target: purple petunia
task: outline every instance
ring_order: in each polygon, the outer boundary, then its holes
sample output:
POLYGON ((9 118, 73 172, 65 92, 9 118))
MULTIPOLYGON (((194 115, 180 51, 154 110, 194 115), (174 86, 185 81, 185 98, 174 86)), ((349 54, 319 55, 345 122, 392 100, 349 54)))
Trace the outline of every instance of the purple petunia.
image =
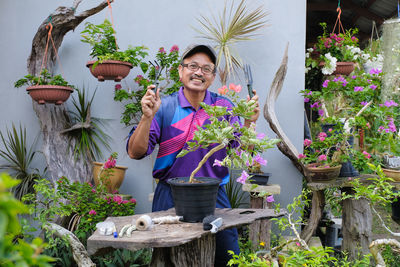
POLYGON ((327 88, 328 84, 330 80, 325 80, 322 86, 325 88, 327 88))
POLYGON ((311 100, 307 97, 305 97, 304 100, 305 103, 307 103, 311 100))
POLYGON ((354 87, 354 92, 363 91, 364 88, 361 86, 358 86, 354 87))
POLYGON ((369 73, 372 74, 378 74, 382 72, 382 70, 381 69, 373 68, 375 69, 371 69, 369 73))
POLYGON ((370 88, 373 90, 374 90, 378 87, 377 86, 373 84, 369 86, 371 87, 370 88))
POLYGON ((309 107, 314 108, 318 108, 319 106, 319 102, 316 102, 314 103, 309 107))
POLYGON ((368 104, 368 102, 366 101, 362 101, 360 104, 364 106, 368 104))

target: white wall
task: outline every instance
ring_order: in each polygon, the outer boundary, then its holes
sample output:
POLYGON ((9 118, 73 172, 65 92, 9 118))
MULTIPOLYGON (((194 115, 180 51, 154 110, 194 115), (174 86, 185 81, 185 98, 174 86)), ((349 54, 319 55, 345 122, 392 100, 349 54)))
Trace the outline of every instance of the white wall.
MULTIPOLYGON (((252 0, 247 3, 254 7, 263 4, 269 13, 268 20, 269 26, 261 31, 262 35, 255 40, 237 45, 237 50, 244 60, 252 65, 254 81, 254 87, 258 92, 263 106, 272 81, 281 61, 286 43, 290 42, 288 71, 282 92, 276 104, 278 118, 283 128, 300 151, 303 137, 303 101, 298 93, 304 86, 304 65, 306 4, 306 0, 252 0)), ((0 83, 0 130, 4 131, 13 122, 17 124, 21 122, 26 127, 31 140, 39 131, 38 120, 32 108, 31 99, 26 93, 24 88, 14 89, 13 83, 26 74, 26 63, 30 52, 32 40, 37 29, 44 19, 60 5, 71 6, 73 1, 61 0, 41 0, 39 5, 38 0, 0 0, 0 47, 2 63, 0 67, 1 78, 0 83)), ((223 9, 224 1, 175 0, 163 1, 150 0, 144 1, 117 0, 112 5, 118 43, 123 50, 130 44, 147 46, 152 56, 161 45, 168 49, 176 43, 182 50, 191 43, 203 41, 196 38, 197 34, 190 26, 198 26, 196 19, 201 14, 215 14, 223 9)), ((113 138, 112 150, 119 153, 118 165, 129 166, 125 180, 121 188, 122 193, 130 194, 138 200, 137 213, 150 211, 152 205, 148 200, 148 194, 153 191, 151 173, 155 155, 140 161, 131 160, 125 153, 125 138, 129 130, 119 122, 123 106, 113 100, 114 82, 110 81, 99 83, 84 65, 89 58, 90 46, 80 41, 80 33, 84 27, 84 22, 74 31, 67 34, 59 51, 64 77, 71 83, 79 87, 84 85, 92 90, 98 88, 93 107, 92 114, 97 117, 110 119, 111 123, 107 131, 113 138)), ((275 198, 284 206, 301 191, 301 177, 289 160, 280 153, 276 148, 264 154, 268 160, 268 166, 263 170, 274 173, 270 182, 281 184, 281 195, 275 198)), ((101 23, 106 17, 110 19, 108 8, 86 20, 95 23, 101 23)), ((265 132, 271 137, 275 137, 261 114, 257 127, 259 131, 265 132)), ((122 83, 134 87, 133 79, 140 71, 134 69, 122 83)), ((98 1, 83 1, 76 12, 84 10, 98 1)), ((217 89, 219 84, 215 83, 211 90, 217 89)), ((41 167, 41 162, 37 160, 36 165, 41 167)))

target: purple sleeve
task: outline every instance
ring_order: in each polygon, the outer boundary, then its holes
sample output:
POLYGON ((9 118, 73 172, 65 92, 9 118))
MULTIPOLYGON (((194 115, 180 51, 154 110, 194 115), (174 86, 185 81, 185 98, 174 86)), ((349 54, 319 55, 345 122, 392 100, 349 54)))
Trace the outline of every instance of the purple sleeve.
MULTIPOLYGON (((142 158, 143 158, 149 155, 153 152, 155 146, 159 141, 160 133, 160 129, 156 119, 155 117, 152 122, 150 127, 149 140, 147 152, 145 154, 142 158)), ((136 129, 137 126, 134 126, 131 130, 128 136, 126 146, 126 150, 128 153, 128 149, 129 143, 130 138, 136 129)))

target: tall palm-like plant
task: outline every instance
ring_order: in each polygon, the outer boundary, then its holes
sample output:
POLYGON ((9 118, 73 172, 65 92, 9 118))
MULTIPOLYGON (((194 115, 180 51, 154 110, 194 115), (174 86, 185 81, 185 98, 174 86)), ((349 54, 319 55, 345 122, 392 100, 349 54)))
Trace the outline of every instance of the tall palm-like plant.
POLYGON ((75 139, 75 144, 73 149, 75 158, 86 157, 93 162, 97 158, 102 158, 103 156, 100 148, 100 144, 104 146, 107 150, 111 150, 108 143, 112 138, 101 129, 105 126, 106 121, 105 119, 97 118, 91 116, 91 108, 96 92, 96 90, 90 98, 84 86, 83 89, 76 89, 78 96, 77 98, 73 97, 72 103, 76 110, 70 111, 71 119, 71 127, 63 131, 68 134, 70 139, 75 139))
POLYGON ((26 128, 23 128, 21 124, 18 130, 13 123, 11 131, 7 128, 5 133, 0 132, 1 141, 4 148, 0 150, 0 157, 4 159, 7 163, 0 165, 0 170, 8 170, 13 178, 20 180, 20 183, 12 189, 15 196, 20 201, 24 195, 28 193, 34 193, 33 186, 42 176, 37 168, 31 168, 31 164, 37 153, 34 149, 37 140, 37 136, 32 145, 27 145, 26 134, 26 128))
POLYGON ((215 43, 215 47, 217 51, 217 68, 219 69, 220 77, 222 84, 226 84, 227 79, 236 69, 242 67, 241 59, 235 51, 233 47, 236 42, 251 40, 258 34, 254 33, 267 25, 265 19, 268 13, 264 11, 263 6, 260 6, 251 11, 246 5, 245 0, 241 0, 237 8, 232 0, 229 8, 226 0, 225 3, 223 12, 217 17, 213 15, 209 18, 203 15, 198 20, 202 27, 202 30, 194 29, 202 35, 199 36, 215 43), (222 68, 222 58, 224 59, 225 64, 222 68))

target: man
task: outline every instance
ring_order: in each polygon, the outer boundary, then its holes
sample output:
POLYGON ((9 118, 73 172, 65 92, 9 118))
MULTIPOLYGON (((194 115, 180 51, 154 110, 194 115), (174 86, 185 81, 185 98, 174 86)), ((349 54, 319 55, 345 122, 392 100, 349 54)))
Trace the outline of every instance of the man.
MULTIPOLYGON (((159 179, 154 195, 152 211, 166 210, 174 206, 170 187, 166 182, 169 178, 180 177, 188 177, 201 158, 201 154, 196 151, 180 158, 175 157, 185 146, 186 142, 190 140, 193 132, 197 127, 209 122, 199 111, 201 102, 208 104, 219 104, 232 107, 232 103, 225 98, 207 90, 215 79, 216 73, 216 56, 214 50, 206 45, 192 45, 183 53, 179 71, 180 79, 184 86, 178 92, 166 97, 161 101, 159 91, 153 92, 154 85, 149 86, 147 91, 141 101, 143 115, 136 129, 132 129, 127 145, 127 150, 130 157, 134 159, 140 159, 152 153, 156 144, 160 144, 158 154, 153 173, 153 177, 159 179)), ((231 250, 239 254, 237 229, 228 229, 217 234, 215 266, 225 266, 231 257, 226 251, 231 250)), ((205 176, 221 179, 221 184, 219 188, 216 208, 231 208, 224 186, 229 180, 229 173, 227 168, 213 168, 213 160, 209 160, 195 176, 205 176)), ((260 112, 258 105, 258 96, 255 94, 252 99, 257 102, 255 113, 250 120, 246 120, 244 125, 248 127, 257 120, 260 112)))

